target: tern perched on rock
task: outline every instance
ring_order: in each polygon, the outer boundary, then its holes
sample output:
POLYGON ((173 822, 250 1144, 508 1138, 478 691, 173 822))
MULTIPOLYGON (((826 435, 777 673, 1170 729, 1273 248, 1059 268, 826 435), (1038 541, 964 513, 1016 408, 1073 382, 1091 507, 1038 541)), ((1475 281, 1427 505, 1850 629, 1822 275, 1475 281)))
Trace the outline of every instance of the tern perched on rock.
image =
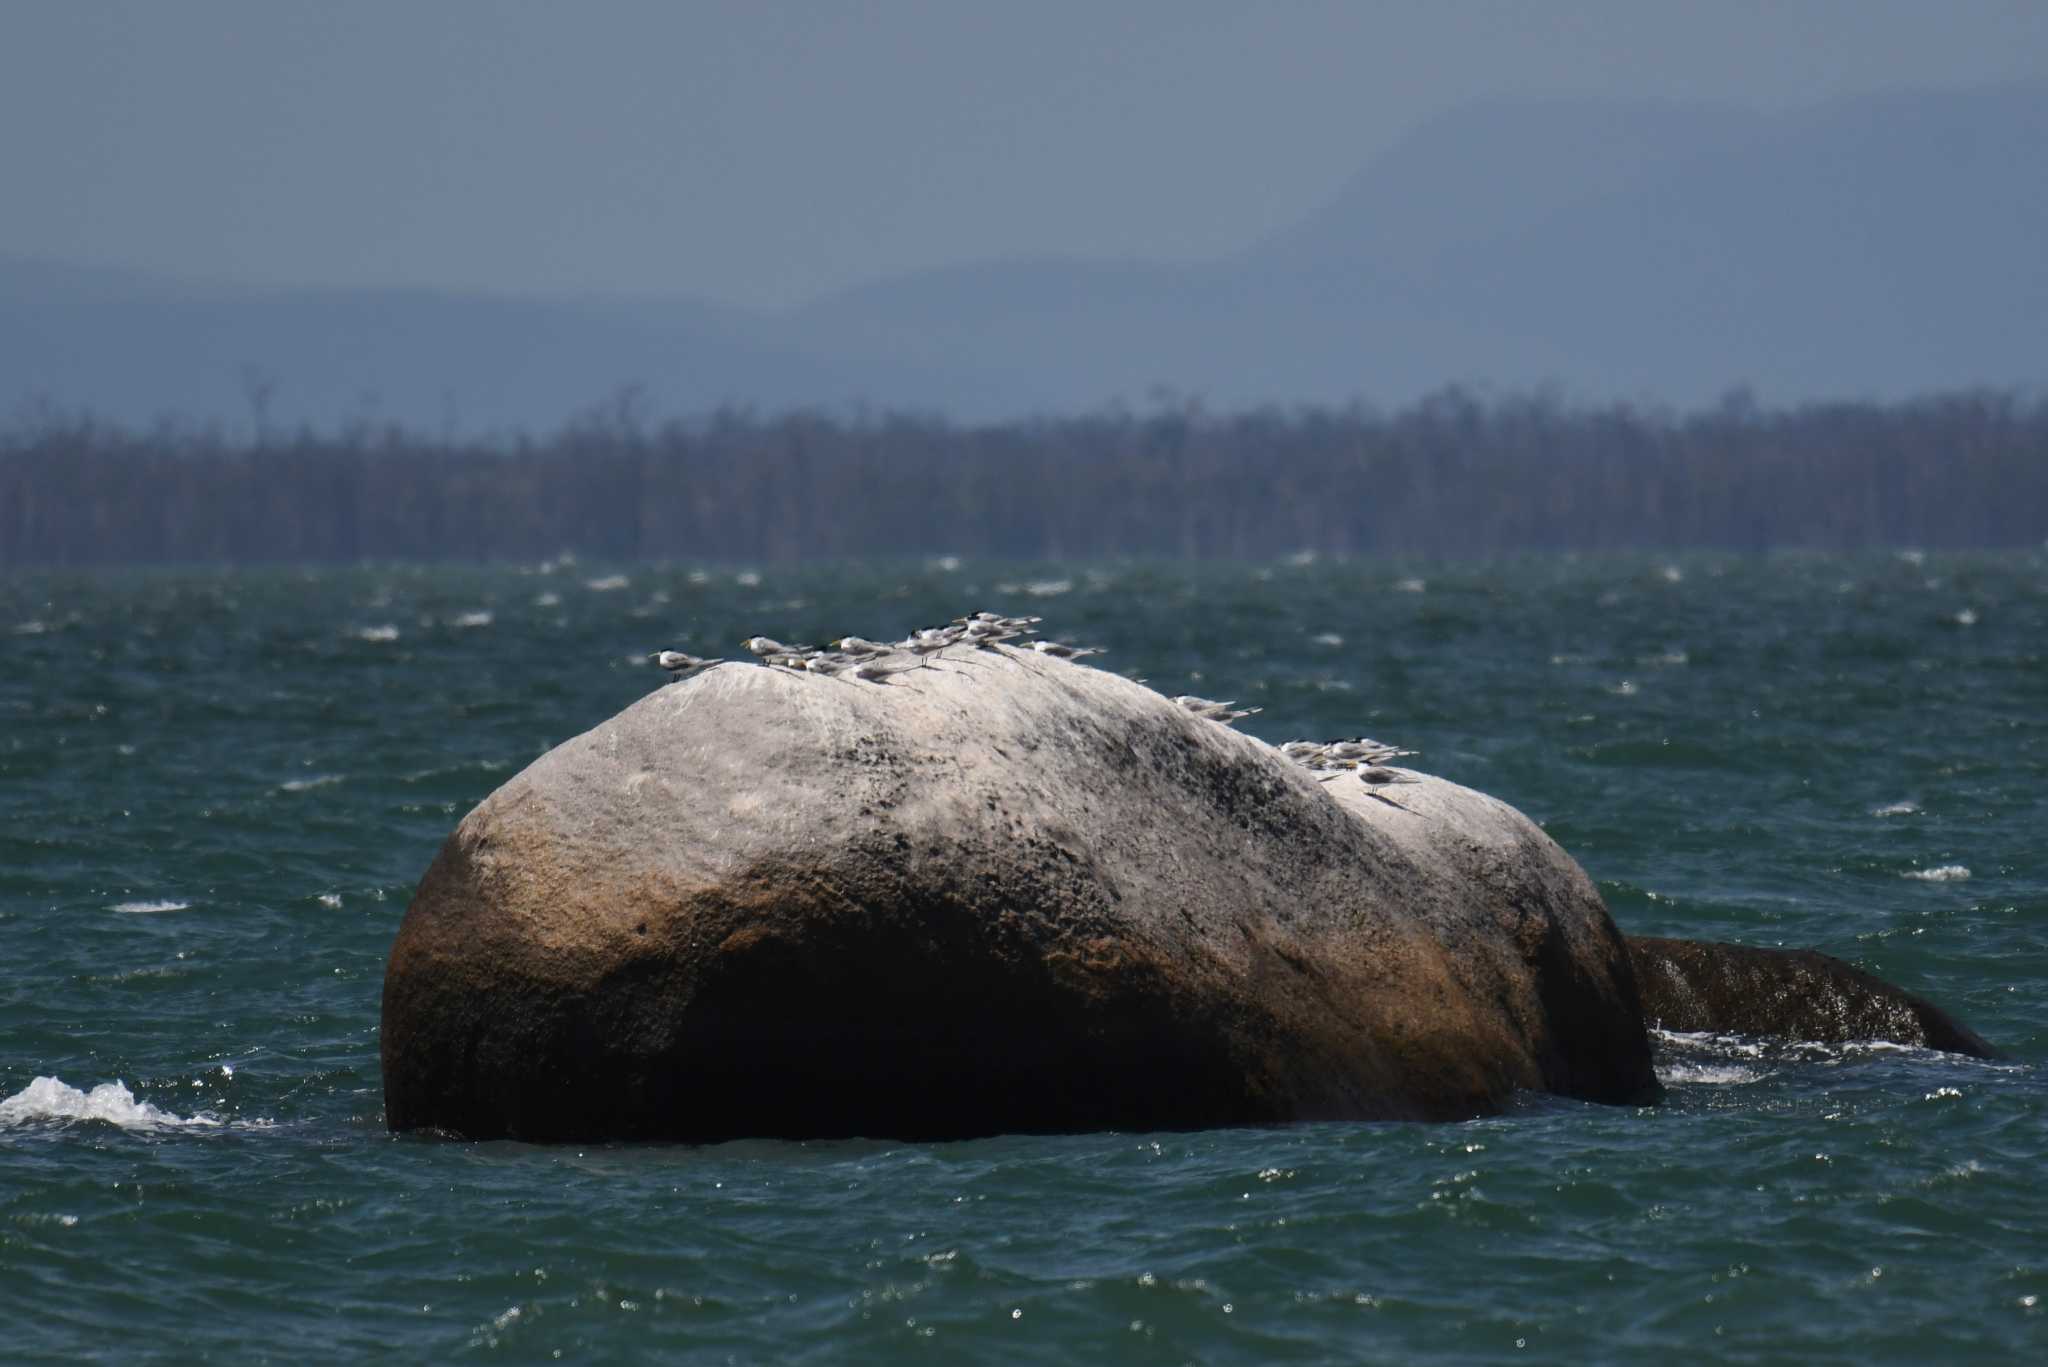
POLYGON ((1016 638, 1023 634, 1023 629, 1006 620, 975 620, 964 625, 963 640, 978 647, 989 648, 1016 638))
POLYGON ((1188 695, 1174 697, 1174 702, 1195 715, 1227 725, 1260 712, 1261 708, 1238 709, 1233 702, 1218 702, 1188 695))
POLYGON ((857 660, 846 655, 820 651, 787 658, 773 663, 780 663, 792 668, 829 677, 835 676, 852 667, 857 660))
POLYGON ((1357 772, 1369 783, 1403 782, 1379 766, 1419 753, 1361 737, 1356 739, 1325 742, 1299 740, 1286 742, 1278 747, 1285 757, 1322 776, 1326 782, 1344 773, 1357 772))
POLYGON ((1036 625, 1043 621, 1043 617, 1007 617, 1003 615, 985 611, 978 611, 967 616, 953 619, 953 625, 971 627, 977 623, 983 623, 993 626, 1000 626, 1018 628, 1036 625))
POLYGON ((980 611, 954 620, 950 626, 959 631, 961 640, 981 648, 990 648, 1021 636, 1044 619, 1037 617, 1009 617, 985 611, 980 611))
POLYGON ((1414 755, 1419 752, 1360 737, 1352 740, 1330 742, 1326 748, 1333 757, 1340 759, 1353 759, 1369 766, 1385 764, 1395 759, 1414 755))
POLYGON ((660 650, 649 656, 652 660, 677 678, 693 671, 702 669, 724 662, 722 658, 700 658, 677 650, 660 650))
POLYGON ((1038 653, 1060 659, 1075 660, 1105 652, 1102 647, 1078 647, 1050 640, 1035 640, 1028 643, 1028 648, 1038 653))
POLYGON ((743 643, 744 648, 767 664, 798 669, 804 668, 806 660, 821 653, 812 647, 786 645, 764 636, 757 635, 746 639, 743 643))
MULTIPOLYGON (((743 641, 744 649, 767 665, 832 677, 847 675, 875 683, 911 669, 927 667, 933 657, 956 645, 988 649, 1023 636, 1044 619, 1035 616, 1013 617, 981 611, 957 618, 943 626, 919 628, 903 639, 888 644, 852 635, 836 638, 825 649, 787 644, 765 636, 752 636, 743 641)), ((1027 643, 1035 652, 1070 661, 1103 652, 1098 648, 1073 646, 1043 640, 1027 643)))
POLYGON ((919 629, 903 640, 896 643, 894 649, 922 656, 936 654, 964 639, 964 628, 952 626, 919 629))

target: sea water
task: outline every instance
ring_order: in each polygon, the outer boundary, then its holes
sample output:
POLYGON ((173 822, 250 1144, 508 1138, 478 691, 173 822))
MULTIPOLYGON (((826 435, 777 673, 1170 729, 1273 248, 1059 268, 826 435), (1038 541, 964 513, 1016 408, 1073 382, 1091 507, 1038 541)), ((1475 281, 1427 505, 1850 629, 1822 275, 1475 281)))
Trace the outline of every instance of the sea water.
POLYGON ((298 1360, 1283 1362, 2048 1361, 2048 1005, 2048 558, 2012 554, 1543 558, 1486 563, 988 564, 969 557, 875 565, 276 569, 12 575, 0 593, 0 1361, 298 1360), (1091 664, 1262 710, 1242 727, 1267 740, 1367 736, 1421 750, 1414 764, 1519 805, 1586 865, 1625 931, 1821 948, 1935 998, 2009 1054, 1991 1063, 1896 1047, 1658 1034, 1663 1105, 1618 1109, 1535 1096, 1475 1121, 892 1142, 536 1146, 389 1136, 383 1125, 377 1031, 382 963, 415 882, 462 813, 533 758, 662 683, 650 650, 734 655, 742 637, 892 636, 981 607, 1043 615, 1048 636, 1109 649, 1091 664))

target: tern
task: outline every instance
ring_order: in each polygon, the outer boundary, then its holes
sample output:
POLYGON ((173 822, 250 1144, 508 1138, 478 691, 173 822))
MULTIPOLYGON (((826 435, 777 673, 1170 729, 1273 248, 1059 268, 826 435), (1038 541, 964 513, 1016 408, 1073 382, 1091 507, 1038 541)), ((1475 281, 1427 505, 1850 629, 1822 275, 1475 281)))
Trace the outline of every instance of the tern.
POLYGON ((896 649, 922 656, 940 652, 964 639, 964 629, 954 626, 919 629, 903 641, 896 643, 896 649))
POLYGON ((1227 725, 1260 712, 1261 708, 1238 709, 1233 702, 1217 702, 1190 695, 1180 695, 1171 700, 1195 715, 1227 725))
POLYGON ((700 658, 677 650, 659 650, 649 657, 662 668, 669 671, 678 678, 687 673, 724 662, 722 658, 700 658))
POLYGON ((810 647, 785 645, 770 638, 756 635, 748 638, 742 643, 744 648, 759 658, 772 663, 791 658, 802 658, 813 652, 810 647))

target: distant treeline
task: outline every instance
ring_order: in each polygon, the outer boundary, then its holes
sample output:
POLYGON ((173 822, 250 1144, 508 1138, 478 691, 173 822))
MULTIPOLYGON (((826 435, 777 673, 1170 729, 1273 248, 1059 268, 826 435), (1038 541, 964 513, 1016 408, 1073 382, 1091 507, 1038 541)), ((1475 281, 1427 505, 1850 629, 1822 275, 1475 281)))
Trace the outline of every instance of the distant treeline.
POLYGON ((1893 404, 1841 403, 1765 411, 1739 396, 1696 414, 1568 405, 1545 397, 1483 398, 1452 389, 1390 414, 1359 408, 1208 414, 1193 404, 975 427, 922 416, 730 413, 650 425, 623 400, 546 436, 456 440, 391 428, 233 434, 167 425, 146 432, 45 413, 0 432, 0 566, 178 562, 535 559, 566 550, 617 560, 720 561, 968 553, 1020 558, 1138 555, 1253 558, 1294 551, 1458 557, 1534 549, 1963 547, 2033 544, 2048 536, 2048 399, 1967 392, 1893 404))

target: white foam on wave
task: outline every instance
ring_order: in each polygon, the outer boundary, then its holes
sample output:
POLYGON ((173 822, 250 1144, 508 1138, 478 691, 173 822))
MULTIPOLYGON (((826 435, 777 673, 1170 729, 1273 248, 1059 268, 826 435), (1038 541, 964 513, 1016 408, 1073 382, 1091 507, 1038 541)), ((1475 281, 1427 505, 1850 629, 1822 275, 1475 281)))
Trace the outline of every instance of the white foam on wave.
POLYGON ((1906 871, 1901 875, 1906 878, 1922 881, 1939 882, 1967 880, 1972 877, 1971 869, 1959 864, 1950 864, 1927 869, 1906 871))
POLYGON ((1966 1065, 1999 1070, 2025 1068, 2026 1064, 2003 1064, 1934 1051, 1927 1046, 1874 1038, 1834 1041, 1737 1035, 1712 1032, 1679 1032, 1652 1026, 1649 1032, 1658 1057, 1657 1072, 1660 1079, 1686 1081, 1748 1081, 1768 1077, 1785 1065, 1827 1064, 1885 1056, 1925 1057, 1942 1061, 1946 1065, 1966 1065), (1742 1069, 1754 1075, 1750 1078, 1692 1076, 1696 1070, 1742 1069))
POLYGON ((188 902, 165 899, 161 900, 135 901, 123 902, 111 905, 108 910, 123 914, 153 914, 186 910, 192 905, 188 902))
POLYGON ((0 1126, 13 1127, 42 1122, 100 1121, 129 1130, 216 1128, 223 1122, 205 1111, 186 1118, 135 1098, 121 1081, 100 1084, 88 1092, 69 1086, 57 1077, 39 1076, 21 1091, 0 1101, 0 1126))
POLYGON ((1697 1063, 1693 1064, 1678 1064, 1656 1070, 1658 1079, 1667 1085, 1736 1085, 1756 1081, 1768 1074, 1759 1070, 1732 1064, 1697 1063))
POLYGON ((1903 800, 1886 804, 1871 809, 1870 816, 1881 818, 1916 814, 1919 810, 1917 804, 1909 800, 1903 800))
POLYGON ((491 625, 494 619, 492 612, 485 610, 477 610, 463 613, 452 619, 452 625, 461 629, 469 629, 487 627, 491 625))
POLYGON ((587 580, 584 587, 591 592, 611 592, 623 590, 629 587, 630 581, 626 575, 616 574, 587 580))
POLYGON ((1763 1044, 1754 1038, 1709 1031, 1690 1032, 1669 1030, 1653 1025, 1649 1031, 1653 1040, 1665 1043, 1711 1049, 1725 1053, 1733 1053, 1750 1057, 1762 1057, 1763 1044))
POLYGON ((383 624, 358 629, 353 633, 357 640, 375 643, 388 643, 399 639, 399 630, 394 624, 383 624))
POLYGON ((298 793, 336 784, 342 782, 345 776, 338 774, 320 774, 283 782, 279 788, 285 792, 298 793))

